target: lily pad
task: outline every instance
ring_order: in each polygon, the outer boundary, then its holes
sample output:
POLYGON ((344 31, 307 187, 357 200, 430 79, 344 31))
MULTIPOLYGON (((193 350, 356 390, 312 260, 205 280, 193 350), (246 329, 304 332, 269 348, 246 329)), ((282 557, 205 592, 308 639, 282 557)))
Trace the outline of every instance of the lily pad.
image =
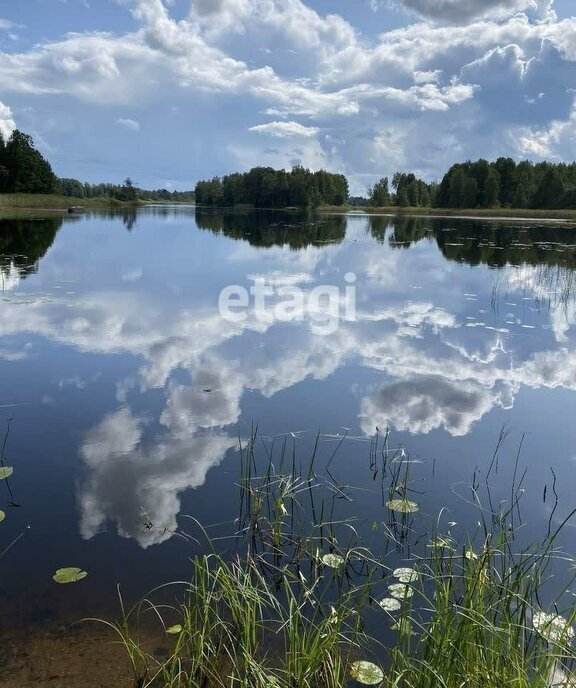
POLYGON ((392 626, 392 630, 398 631, 400 634, 405 635, 411 636, 415 634, 412 628, 412 624, 410 619, 405 618, 400 620, 392 626))
POLYGON ((5 466, 1 467, 0 468, 0 480, 5 479, 11 476, 12 475, 14 470, 13 467, 5 466))
POLYGON ((367 661, 356 661, 351 664, 350 675, 351 677, 358 682, 364 685, 377 685, 383 682, 384 678, 384 672, 376 665, 367 661))
POLYGON ((397 611, 401 609, 401 604, 399 600, 394 598, 384 598, 378 602, 379 606, 385 610, 389 612, 393 612, 397 611))
POLYGON ((336 554, 327 554, 322 557, 322 561, 324 565, 333 568, 338 568, 344 564, 344 559, 340 556, 336 554))
POLYGON ((58 569, 53 577, 54 581, 60 584, 66 584, 78 582, 87 576, 87 572, 79 568, 75 567, 68 567, 64 568, 58 569))
POLYGON ((410 501, 405 499, 394 499, 387 502, 386 505, 389 509, 396 512, 405 513, 414 513, 419 511, 419 505, 415 502, 410 501))
POLYGON ((417 581, 419 578, 419 574, 415 569, 409 568, 398 568, 393 572, 393 576, 398 579, 402 583, 411 583, 417 581))
POLYGON ((181 633, 183 629, 182 625, 178 624, 176 624, 166 629, 166 633, 172 635, 176 635, 181 633))
POLYGON ((388 587, 391 596, 399 600, 402 600, 410 598, 414 595, 414 590, 410 586, 403 583, 389 585, 388 587))

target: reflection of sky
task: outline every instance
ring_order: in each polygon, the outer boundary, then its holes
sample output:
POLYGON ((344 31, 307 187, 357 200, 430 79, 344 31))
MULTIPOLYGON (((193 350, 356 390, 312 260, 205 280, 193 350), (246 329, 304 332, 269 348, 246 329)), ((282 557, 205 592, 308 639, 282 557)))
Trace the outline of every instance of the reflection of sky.
MULTIPOLYGON (((21 377, 33 376, 36 365, 69 371, 41 394, 58 411, 58 392, 82 393, 89 404, 92 384, 107 385, 105 411, 87 411, 80 453, 86 469, 78 491, 82 537, 91 538, 112 520, 121 536, 135 538, 143 548, 167 539, 176 525, 183 491, 203 485, 209 473, 238 442, 236 423, 254 420, 242 417, 246 400, 259 394, 287 424, 295 417, 311 431, 330 412, 366 436, 387 425, 414 436, 443 431, 453 438, 466 436, 493 410, 513 410, 521 390, 576 389, 576 351, 573 346, 574 303, 563 301, 544 309, 535 304, 550 296, 550 287, 537 268, 505 268, 497 274, 503 292, 494 296, 495 273, 445 260, 434 243, 425 241, 399 251, 369 238, 365 218, 350 218, 346 241, 294 251, 281 247, 264 249, 195 230, 191 217, 173 217, 165 222, 144 216, 130 235, 117 224, 90 218, 78 226, 63 228, 37 274, 16 285, 0 309, 0 366, 19 365, 21 377), (315 336, 305 304, 301 323, 258 322, 252 313, 239 325, 222 320, 217 313, 217 292, 229 284, 248 285, 256 274, 279 284, 297 284, 307 293, 321 283, 343 286, 345 273, 357 273, 357 320, 344 320, 331 336, 315 336), (336 396, 326 395, 316 415, 298 416, 292 401, 281 401, 290 390, 304 409, 312 381, 330 387, 340 374, 345 382, 336 396), (146 530, 141 526, 147 518, 161 528, 146 530)), ((254 418, 265 427, 268 417, 254 418)))

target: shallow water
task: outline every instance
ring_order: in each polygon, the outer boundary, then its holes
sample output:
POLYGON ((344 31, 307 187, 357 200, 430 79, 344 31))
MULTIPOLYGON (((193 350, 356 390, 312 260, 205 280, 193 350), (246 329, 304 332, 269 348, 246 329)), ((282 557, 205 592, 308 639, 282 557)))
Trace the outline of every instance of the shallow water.
MULTIPOLYGON (((232 533, 238 512, 239 438, 249 438, 256 424, 265 445, 285 436, 305 463, 319 431, 320 448, 316 469, 321 474, 343 435, 347 435, 329 468, 339 482, 355 486, 341 510, 373 540, 373 525, 388 518, 380 489, 369 467, 370 438, 390 427, 389 447, 404 449, 413 461, 411 487, 423 518, 419 533, 425 536, 443 506, 443 528, 473 533, 479 516, 470 501, 470 481, 484 480, 503 427, 508 432, 490 476, 494 510, 514 499, 513 482, 524 491, 520 537, 527 541, 554 528, 575 505, 576 369, 574 282, 576 232, 564 226, 432 218, 213 212, 181 207, 60 218, 0 219, 0 436, 10 427, 5 458, 15 474, 0 487, 6 519, 0 526, 2 549, 23 533, 2 559, 0 587, 6 604, 2 624, 49 623, 111 611, 117 583, 130 598, 166 581, 187 579, 190 558, 200 548, 174 535, 178 529, 190 530, 190 515, 219 535, 232 533), (235 323, 220 316, 217 297, 229 285, 254 286, 260 279, 273 293, 266 309, 258 311, 252 299, 235 323), (76 586, 58 586, 51 581, 55 569, 65 566, 81 566, 90 576, 76 586), (300 300, 289 322, 280 318, 281 287, 298 287, 300 300), (315 288, 328 285, 337 291, 336 309, 327 320, 324 300, 313 298, 315 288), (355 313, 351 309, 348 288, 355 287, 355 313)), ((568 553, 576 554, 570 526, 562 539, 568 553)), ((226 552, 235 546, 224 539, 217 545, 226 552)))

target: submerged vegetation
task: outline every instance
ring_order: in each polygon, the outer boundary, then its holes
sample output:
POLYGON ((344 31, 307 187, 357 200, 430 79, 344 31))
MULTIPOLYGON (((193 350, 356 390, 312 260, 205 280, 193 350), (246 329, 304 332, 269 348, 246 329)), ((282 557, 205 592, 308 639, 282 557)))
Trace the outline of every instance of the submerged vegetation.
POLYGON ((370 444, 370 472, 382 495, 386 518, 372 526, 371 544, 361 541, 354 519, 341 516, 340 507, 352 501, 353 487, 339 483, 330 470, 336 451, 327 463, 325 478, 316 474, 318 439, 308 465, 297 467, 295 448, 285 440, 268 447, 255 436, 241 446, 240 511, 232 537, 216 544, 195 520, 193 534, 177 533, 193 548, 203 539, 207 553, 194 556, 190 583, 174 583, 159 589, 122 614, 120 622, 105 622, 117 633, 129 656, 136 686, 155 688, 233 688, 337 688, 361 685, 406 688, 502 687, 541 688, 576 685, 571 672, 576 656, 572 647, 576 609, 565 592, 570 579, 559 584, 550 571, 559 561, 565 570, 573 563, 557 547, 558 536, 569 518, 528 548, 518 544, 514 526, 520 517, 521 485, 512 485, 511 502, 494 509, 487 482, 484 493, 475 479, 468 499, 478 515, 478 531, 455 536, 455 522, 444 527, 442 513, 428 525, 412 500, 411 461, 403 450, 390 449, 387 438, 376 437, 370 444), (138 633, 145 618, 153 617, 174 641, 168 657, 160 658, 146 651, 138 633), (228 557, 216 553, 216 545, 229 551, 228 557), (395 509, 397 503, 409 503, 410 509, 395 509), (256 456, 259 443, 263 450, 263 461, 256 456))

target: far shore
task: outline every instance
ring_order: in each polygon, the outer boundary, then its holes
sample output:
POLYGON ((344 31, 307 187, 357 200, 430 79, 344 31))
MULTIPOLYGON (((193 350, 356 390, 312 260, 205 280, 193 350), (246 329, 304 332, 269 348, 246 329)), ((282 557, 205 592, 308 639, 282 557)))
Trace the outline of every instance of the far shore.
MULTIPOLYGON (((474 219, 495 220, 504 219, 511 222, 526 221, 536 221, 549 222, 553 221, 576 222, 576 209, 557 209, 551 210, 535 209, 493 208, 456 209, 390 206, 382 207, 356 206, 343 205, 345 206, 320 206, 314 210, 324 213, 344 213, 355 212, 376 215, 397 215, 461 219, 474 219)), ((7 211, 22 211, 33 210, 45 212, 66 212, 70 207, 79 206, 89 209, 124 209, 143 207, 154 205, 182 205, 181 203, 142 200, 126 202, 111 198, 77 198, 58 195, 32 194, 0 194, 0 213, 7 211)), ((211 206, 198 206, 207 210, 255 210, 253 205, 239 205, 229 208, 218 208, 211 206)), ((302 211, 298 208, 266 208, 266 210, 302 211)), ((183 205, 193 205, 189 202, 183 205)))
POLYGON ((70 207, 82 207, 88 209, 96 209, 135 208, 150 205, 162 205, 162 202, 141 200, 133 201, 122 201, 112 198, 103 197, 91 198, 81 198, 47 194, 0 194, 0 211, 9 210, 33 210, 49 212, 67 212, 70 207))

